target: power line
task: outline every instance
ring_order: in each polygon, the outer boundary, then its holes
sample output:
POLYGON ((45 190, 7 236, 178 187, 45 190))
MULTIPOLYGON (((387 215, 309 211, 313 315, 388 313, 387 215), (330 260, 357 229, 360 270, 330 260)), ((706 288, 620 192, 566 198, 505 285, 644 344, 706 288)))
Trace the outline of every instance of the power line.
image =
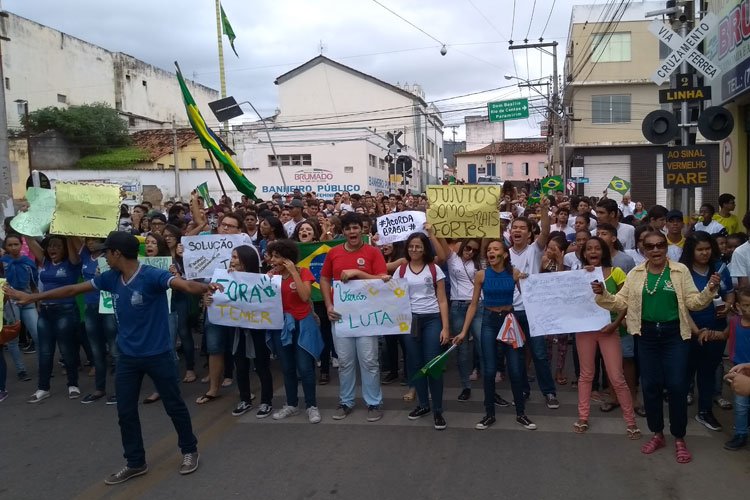
POLYGON ((510 41, 512 44, 512 39, 513 37, 515 20, 516 8, 516 0, 513 0, 512 23, 511 21, 511 32, 510 37, 511 37, 510 41))
POLYGON ((446 44, 440 40, 428 33, 424 30, 410 21, 403 17, 399 14, 383 4, 377 0, 371 0, 389 12, 405 22, 430 38, 441 44, 441 46, 446 44))
POLYGON ((532 8, 530 21, 529 24, 525 38, 524 42, 528 44, 528 38, 531 28, 533 22, 534 12, 535 12, 536 0, 534 0, 532 8))
POLYGON ((467 0, 467 1, 479 14, 487 23, 491 27, 501 36, 507 38, 490 20, 474 3, 472 0, 467 0))
POLYGON ((544 33, 545 33, 547 28, 556 4, 556 0, 553 0, 553 2, 547 19, 545 23, 544 27, 540 36, 539 41, 542 42, 543 40, 544 33))

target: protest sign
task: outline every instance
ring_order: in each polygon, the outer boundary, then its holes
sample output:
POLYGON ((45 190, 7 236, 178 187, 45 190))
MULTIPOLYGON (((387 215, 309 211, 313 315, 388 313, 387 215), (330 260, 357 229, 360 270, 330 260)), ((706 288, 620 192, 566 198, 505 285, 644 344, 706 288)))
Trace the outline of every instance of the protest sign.
MULTIPOLYGON (((139 256, 138 259, 142 265, 149 265, 158 269, 169 271, 172 264, 172 257, 151 257, 139 256)), ((114 314, 114 308, 111 293, 106 291, 100 291, 99 313, 104 314, 114 314)), ((110 269, 104 257, 99 257, 97 260, 98 270, 100 274, 110 269)), ((169 306, 171 311, 171 300, 172 292, 171 288, 166 291, 169 306)))
POLYGON ((441 186, 427 186, 427 194, 429 205, 427 212, 427 221, 433 226, 436 236, 442 238, 500 238, 500 222, 498 206, 498 202, 502 197, 502 191, 501 186, 489 185, 441 185, 441 186))
POLYGON ((387 282, 376 280, 352 280, 347 282, 335 281, 333 288, 333 301, 335 311, 343 316, 334 325, 335 334, 340 337, 355 337, 400 334, 408 334, 411 330, 412 317, 409 299, 407 279, 392 279, 387 282))
POLYGON ((10 223, 11 227, 16 231, 21 234, 32 237, 39 237, 47 233, 50 227, 50 223, 55 210, 56 203, 54 190, 32 187, 27 189, 26 198, 29 203, 29 207, 27 211, 21 212, 12 219, 10 223))
POLYGON ((50 233, 64 235, 106 238, 111 231, 117 230, 120 212, 120 185, 94 183, 56 182, 55 187, 56 208, 51 222, 50 233))
POLYGON ((406 240, 412 234, 416 232, 428 233, 423 228, 426 221, 426 213, 418 211, 405 211, 384 215, 377 218, 377 230, 379 236, 377 242, 378 245, 384 245, 406 240))
POLYGON ((552 273, 533 274, 520 281, 523 302, 528 319, 530 332, 524 332, 533 337, 554 334, 592 331, 597 330, 611 323, 610 312, 596 305, 590 283, 596 280, 604 282, 601 268, 597 268, 592 272, 582 270, 552 273))
POLYGON ((211 281, 220 284, 225 288, 223 292, 216 291, 213 295, 211 304, 207 307, 208 319, 212 324, 252 329, 282 329, 284 325, 281 291, 281 276, 270 277, 264 274, 237 272, 229 272, 225 270, 215 269, 211 281))
POLYGON ((228 269, 233 249, 243 245, 253 245, 247 234, 243 234, 225 235, 215 234, 183 237, 181 241, 184 248, 183 259, 185 274, 185 279, 211 278, 216 269, 228 269))

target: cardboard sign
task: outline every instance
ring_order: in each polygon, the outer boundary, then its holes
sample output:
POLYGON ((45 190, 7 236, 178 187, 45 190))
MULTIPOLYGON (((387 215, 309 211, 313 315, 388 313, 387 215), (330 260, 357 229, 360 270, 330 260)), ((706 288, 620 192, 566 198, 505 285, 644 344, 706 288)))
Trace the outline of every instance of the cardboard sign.
POLYGON ((387 282, 380 280, 351 280, 346 283, 334 280, 333 291, 334 310, 343 317, 334 326, 335 334, 340 337, 352 337, 403 334, 408 334, 411 330, 412 317, 409 299, 408 284, 406 279, 392 279, 387 282))
POLYGON ((426 221, 426 213, 418 211, 405 211, 384 215, 377 218, 377 229, 379 237, 377 243, 379 245, 384 245, 406 240, 412 234, 416 232, 428 233, 423 228, 426 221))
POLYGON ((106 238, 111 231, 117 230, 120 212, 120 185, 94 183, 56 182, 55 187, 56 208, 51 223, 50 230, 51 234, 106 238))
POLYGON ((209 235, 187 236, 182 238, 181 242, 184 248, 183 259, 185 274, 185 279, 211 278, 217 269, 224 270, 228 269, 233 249, 239 246, 246 245, 251 246, 252 242, 246 233, 232 235, 209 235))
POLYGON ((500 238, 500 228, 498 202, 502 197, 502 186, 486 185, 446 185, 444 186, 427 186, 427 193, 429 205, 427 212, 427 221, 433 226, 436 236, 442 238, 500 238))
POLYGON ((48 189, 32 187, 27 190, 26 198, 29 203, 29 209, 25 212, 21 212, 11 220, 10 226, 20 234, 32 237, 40 237, 46 234, 49 230, 51 220, 55 211, 56 202, 55 191, 48 189))
POLYGON ((211 304, 207 307, 208 319, 212 324, 252 329, 282 329, 284 325, 281 291, 281 276, 270 277, 265 274, 261 274, 238 272, 229 272, 225 270, 215 270, 211 281, 220 284, 225 288, 223 292, 216 291, 213 295, 211 304))
MULTIPOLYGON (((151 257, 139 256, 138 259, 142 265, 149 265, 158 269, 168 271, 172 264, 172 257, 151 257)), ((110 292, 100 290, 99 313, 104 314, 114 314, 113 300, 110 292)), ((104 257, 99 257, 97 260, 98 270, 100 274, 110 269, 104 257)), ((166 291, 167 294, 168 304, 171 311, 171 302, 172 290, 171 288, 166 291)))

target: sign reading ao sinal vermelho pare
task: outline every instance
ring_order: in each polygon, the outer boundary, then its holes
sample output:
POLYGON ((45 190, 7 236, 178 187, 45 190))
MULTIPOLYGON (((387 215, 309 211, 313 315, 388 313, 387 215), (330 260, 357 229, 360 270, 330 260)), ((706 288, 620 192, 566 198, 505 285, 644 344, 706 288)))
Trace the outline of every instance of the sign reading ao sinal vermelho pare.
POLYGON ((517 99, 502 101, 488 103, 488 114, 490 122, 494 122, 518 119, 527 118, 529 117, 529 113, 528 98, 520 98, 517 99))
POLYGON ((688 146, 672 147, 666 149, 663 172, 665 189, 684 188, 706 186, 710 183, 710 146, 706 145, 692 145, 688 146))

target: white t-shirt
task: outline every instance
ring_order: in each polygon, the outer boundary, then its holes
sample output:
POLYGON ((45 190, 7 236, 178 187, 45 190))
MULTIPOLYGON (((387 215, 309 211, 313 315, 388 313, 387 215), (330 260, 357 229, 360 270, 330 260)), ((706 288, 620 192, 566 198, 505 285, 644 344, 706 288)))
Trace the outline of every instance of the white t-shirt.
POLYGON ((583 268, 583 265, 575 252, 570 252, 565 255, 563 260, 564 266, 570 270, 578 270, 583 268))
POLYGON ((706 232, 712 235, 719 233, 726 230, 722 224, 715 220, 711 220, 707 227, 701 222, 696 223, 694 230, 695 232, 700 231, 706 232))
POLYGON ((631 201, 631 202, 627 204, 623 204, 623 203, 618 204, 618 209, 622 212, 623 218, 634 214, 635 209, 636 205, 635 203, 631 201))
POLYGON ((474 280, 476 272, 475 266, 473 260, 465 261, 455 253, 451 252, 447 262, 451 288, 451 300, 460 300, 467 301, 472 299, 474 288, 474 280))
MULTIPOLYGON (((436 285, 433 280, 429 265, 427 263, 419 274, 414 274, 407 263, 404 276, 408 283, 411 309, 413 314, 422 314, 439 313, 439 306, 436 293, 436 285)), ((444 280, 445 276, 442 270, 439 266, 435 265, 436 277, 437 281, 444 280)), ((400 266, 393 274, 393 278, 400 278, 400 266)))
MULTIPOLYGON (((623 246, 625 250, 634 249, 635 247, 635 238, 634 234, 635 230, 634 226, 628 225, 630 224, 619 223, 617 229, 617 237, 620 242, 623 246)), ((591 236, 597 236, 596 228, 591 232, 591 236)))
POLYGON ((746 242, 735 249, 732 255, 731 261, 729 265, 729 268, 732 278, 750 278, 750 242, 746 242))
MULTIPOLYGON (((510 254, 512 267, 519 270, 521 273, 530 275, 539 273, 541 269, 541 262, 544 251, 534 242, 528 246, 522 252, 518 253, 511 247, 509 252, 510 254)), ((520 292, 519 287, 515 287, 513 305, 515 310, 525 310, 520 292)))
POLYGON ((340 210, 345 210, 348 212, 354 212, 354 209, 351 204, 350 206, 349 204, 341 203, 339 209, 340 210))
POLYGON ((551 226, 551 232, 559 231, 564 232, 566 236, 571 234, 575 234, 575 229, 569 225, 560 226, 559 224, 556 224, 551 226))
POLYGON ((679 262, 684 249, 676 245, 669 244, 667 250, 667 257, 676 262, 679 262))
POLYGON ((633 258, 634 263, 636 266, 640 264, 646 260, 645 255, 641 254, 639 250, 635 249, 628 249, 626 250, 625 251, 625 255, 626 254, 633 258))
POLYGON ((298 224, 302 222, 305 219, 301 219, 299 222, 295 222, 294 219, 290 220, 284 224, 284 228, 287 234, 288 238, 292 238, 295 230, 298 224))

